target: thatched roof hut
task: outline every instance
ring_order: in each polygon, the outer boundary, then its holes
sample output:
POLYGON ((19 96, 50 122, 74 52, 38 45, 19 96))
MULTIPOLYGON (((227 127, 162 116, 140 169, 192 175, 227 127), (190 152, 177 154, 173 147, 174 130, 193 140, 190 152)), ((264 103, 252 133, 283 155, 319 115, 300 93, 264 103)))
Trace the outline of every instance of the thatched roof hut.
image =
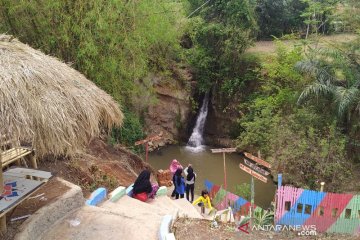
POLYGON ((57 59, 32 48, 7 35, 0 35, 0 137, 5 136, 9 139, 15 139, 32 144, 38 156, 49 154, 58 155, 62 154, 69 155, 86 146, 90 139, 99 135, 102 129, 109 129, 114 125, 122 125, 123 115, 118 105, 112 98, 83 75, 57 59))

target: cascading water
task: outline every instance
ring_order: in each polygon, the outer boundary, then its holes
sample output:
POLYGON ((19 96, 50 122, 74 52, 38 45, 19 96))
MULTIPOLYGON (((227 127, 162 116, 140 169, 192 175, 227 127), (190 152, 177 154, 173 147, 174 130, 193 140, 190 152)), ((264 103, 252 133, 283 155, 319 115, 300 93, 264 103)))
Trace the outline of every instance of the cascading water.
POLYGON ((209 93, 206 93, 205 97, 204 98, 200 112, 196 121, 196 124, 190 137, 187 144, 186 149, 187 149, 194 152, 199 152, 203 150, 204 150, 203 139, 203 133, 208 112, 209 93))

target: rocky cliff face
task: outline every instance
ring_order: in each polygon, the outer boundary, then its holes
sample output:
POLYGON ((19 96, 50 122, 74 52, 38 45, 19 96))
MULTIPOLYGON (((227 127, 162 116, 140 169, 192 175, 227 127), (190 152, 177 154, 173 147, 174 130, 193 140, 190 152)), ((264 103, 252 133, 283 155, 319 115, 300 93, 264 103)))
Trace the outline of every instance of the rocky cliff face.
POLYGON ((233 138, 237 135, 236 120, 240 117, 240 113, 236 109, 236 103, 231 102, 222 95, 215 85, 212 92, 207 120, 204 135, 207 145, 227 147, 235 147, 235 141, 233 138))
MULTIPOLYGON (((191 73, 186 69, 177 68, 173 70, 173 74, 171 81, 167 80, 160 76, 152 76, 156 78, 154 88, 157 99, 155 103, 150 105, 145 116, 145 128, 147 135, 153 135, 163 132, 163 139, 150 144, 150 150, 169 144, 173 144, 182 141, 186 141, 190 135, 196 120, 196 114, 193 110, 193 101, 197 102, 199 108, 202 102, 202 98, 196 93, 196 84, 191 73)), ((212 90, 209 105, 209 109, 204 134, 204 138, 207 145, 218 146, 231 147, 235 146, 235 142, 234 138, 238 135, 237 125, 236 121, 240 116, 237 106, 238 102, 228 98, 222 95, 219 89, 215 86, 212 90)))
POLYGON ((151 149, 169 144, 173 144, 184 138, 187 134, 186 130, 189 122, 188 120, 191 113, 191 101, 190 101, 192 94, 192 74, 186 69, 174 69, 171 81, 160 76, 154 76, 158 78, 154 87, 156 98, 155 103, 150 105, 146 114, 145 115, 145 130, 148 135, 157 134, 162 132, 164 137, 160 140, 149 144, 151 149))

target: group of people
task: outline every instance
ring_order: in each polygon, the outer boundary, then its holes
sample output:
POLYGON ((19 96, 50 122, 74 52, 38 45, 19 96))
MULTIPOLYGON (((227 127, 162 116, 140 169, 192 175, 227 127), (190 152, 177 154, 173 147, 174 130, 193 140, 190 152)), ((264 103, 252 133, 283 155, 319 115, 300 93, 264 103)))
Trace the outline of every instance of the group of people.
POLYGON ((201 196, 194 201, 194 193, 196 177, 196 174, 191 164, 189 164, 184 170, 181 164, 175 159, 173 159, 169 168, 173 175, 173 179, 174 189, 172 193, 171 197, 175 197, 175 199, 184 198, 184 191, 186 194, 186 199, 192 203, 193 205, 197 205, 201 207, 201 212, 205 214, 205 207, 211 210, 212 208, 211 201, 207 190, 202 190, 201 196), (183 171, 185 175, 185 179, 182 175, 183 171), (188 196, 191 195, 191 199, 190 196, 188 196))
MULTIPOLYGON (((211 210, 212 208, 211 202, 208 191, 204 190, 201 192, 201 196, 194 201, 194 193, 196 177, 196 174, 191 164, 189 164, 184 170, 180 163, 175 158, 171 163, 169 168, 173 176, 172 180, 174 185, 174 189, 171 195, 171 197, 176 199, 183 198, 186 192, 186 199, 194 205, 197 205, 201 207, 201 212, 205 214, 205 207, 211 210), (186 175, 183 178, 183 172, 186 175)), ((139 175, 134 184, 133 188, 133 192, 132 196, 137 199, 141 201, 146 202, 150 198, 154 198, 159 187, 157 184, 152 184, 150 181, 150 176, 151 174, 149 170, 143 170, 139 175)))
POLYGON ((169 168, 171 172, 173 175, 173 179, 174 189, 171 195, 171 197, 175 197, 176 199, 183 198, 184 198, 184 193, 186 193, 186 199, 191 202, 193 202, 194 198, 194 191, 196 176, 196 174, 193 169, 191 164, 190 164, 183 170, 183 168, 181 164, 175 159, 173 159, 171 164, 169 168), (185 176, 185 179, 182 175, 183 171, 184 172, 185 176), (190 193, 191 195, 191 201, 189 198, 190 193))

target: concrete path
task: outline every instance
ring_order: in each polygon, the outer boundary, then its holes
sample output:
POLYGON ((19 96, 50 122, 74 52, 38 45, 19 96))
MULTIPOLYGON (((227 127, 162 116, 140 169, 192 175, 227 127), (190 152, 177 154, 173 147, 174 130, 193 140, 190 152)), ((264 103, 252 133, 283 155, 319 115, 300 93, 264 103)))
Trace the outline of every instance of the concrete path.
POLYGON ((43 240, 61 240, 65 239, 88 240, 110 240, 114 239, 130 240, 157 239, 161 221, 164 215, 170 214, 174 216, 178 215, 193 218, 203 218, 193 206, 186 199, 172 200, 166 196, 158 197, 150 202, 145 203, 124 195, 118 202, 114 203, 107 201, 95 207, 91 206, 85 206, 67 215, 54 224, 41 238, 43 240))

